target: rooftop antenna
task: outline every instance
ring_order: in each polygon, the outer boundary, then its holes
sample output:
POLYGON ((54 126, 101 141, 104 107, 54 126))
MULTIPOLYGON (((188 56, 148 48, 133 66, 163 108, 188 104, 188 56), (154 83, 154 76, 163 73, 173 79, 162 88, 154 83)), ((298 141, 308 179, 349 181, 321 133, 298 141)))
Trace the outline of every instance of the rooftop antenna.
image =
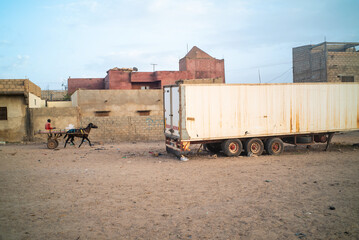
POLYGON ((152 63, 149 65, 153 65, 153 73, 155 70, 155 66, 159 64, 152 63))

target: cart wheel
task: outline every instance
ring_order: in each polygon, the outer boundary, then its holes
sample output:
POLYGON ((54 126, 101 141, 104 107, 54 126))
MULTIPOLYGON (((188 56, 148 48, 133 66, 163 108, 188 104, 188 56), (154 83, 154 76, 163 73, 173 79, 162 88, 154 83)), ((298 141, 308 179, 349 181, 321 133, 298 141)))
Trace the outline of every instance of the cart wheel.
POLYGON ((270 139, 266 141, 265 146, 266 152, 271 155, 279 155, 283 152, 284 148, 284 145, 282 140, 278 138, 270 138, 270 139))
POLYGON ((253 139, 249 139, 245 144, 245 152, 247 155, 251 155, 252 154, 258 156, 259 156, 263 153, 264 149, 264 147, 263 143, 260 139, 256 138, 251 138, 253 139))
POLYGON ((50 149, 55 149, 58 145, 58 141, 54 139, 49 139, 47 143, 47 147, 50 149))
POLYGON ((230 139, 225 141, 223 141, 221 146, 223 151, 225 154, 225 155, 229 157, 241 155, 239 154, 241 153, 243 148, 242 143, 239 139, 230 139))

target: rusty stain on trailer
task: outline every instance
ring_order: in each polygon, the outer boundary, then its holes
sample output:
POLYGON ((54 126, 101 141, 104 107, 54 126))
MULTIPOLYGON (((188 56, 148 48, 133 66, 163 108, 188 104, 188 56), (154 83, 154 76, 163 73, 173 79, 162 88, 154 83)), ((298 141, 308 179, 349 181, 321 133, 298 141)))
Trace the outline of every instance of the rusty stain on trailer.
POLYGON ((296 132, 299 132, 300 131, 300 127, 299 114, 300 113, 296 112, 296 132))

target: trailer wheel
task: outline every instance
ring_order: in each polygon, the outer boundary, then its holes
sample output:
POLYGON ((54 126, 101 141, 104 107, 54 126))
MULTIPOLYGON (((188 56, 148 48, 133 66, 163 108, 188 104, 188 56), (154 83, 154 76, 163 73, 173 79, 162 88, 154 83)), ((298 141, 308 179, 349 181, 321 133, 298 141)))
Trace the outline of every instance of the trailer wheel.
POLYGON ((263 143, 260 139, 256 138, 252 138, 252 139, 247 140, 245 144, 245 151, 247 155, 251 155, 252 154, 258 156, 259 156, 263 153, 264 149, 264 147, 263 143))
POLYGON ((279 138, 270 138, 270 139, 266 141, 265 148, 266 152, 271 155, 279 155, 283 152, 284 148, 284 146, 283 141, 279 138))
POLYGON ((300 136, 302 137, 297 137, 296 140, 297 143, 305 144, 306 143, 312 143, 312 137, 310 136, 300 136))
POLYGON ((221 150, 221 143, 207 143, 206 145, 205 143, 205 148, 209 151, 213 153, 219 153, 221 150))
POLYGON ((50 149, 55 149, 58 145, 58 141, 55 139, 49 139, 47 143, 47 147, 50 149))
POLYGON ((221 147, 226 156, 230 157, 233 156, 238 156, 242 152, 243 148, 242 142, 238 139, 230 139, 223 142, 222 141, 221 147))

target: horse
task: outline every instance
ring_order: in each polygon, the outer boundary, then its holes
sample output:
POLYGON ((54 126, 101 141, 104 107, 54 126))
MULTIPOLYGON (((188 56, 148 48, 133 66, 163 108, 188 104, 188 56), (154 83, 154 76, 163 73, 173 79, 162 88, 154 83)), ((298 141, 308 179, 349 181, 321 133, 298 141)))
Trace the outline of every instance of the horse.
POLYGON ((69 129, 71 130, 67 131, 64 137, 64 138, 68 137, 66 140, 64 147, 65 149, 68 142, 70 140, 73 145, 74 143, 73 141, 75 137, 79 137, 83 139, 82 140, 79 146, 80 147, 84 141, 86 139, 89 143, 90 146, 93 146, 92 145, 88 137, 89 134, 91 130, 91 128, 98 128, 97 126, 90 122, 86 128, 73 129, 69 129))

